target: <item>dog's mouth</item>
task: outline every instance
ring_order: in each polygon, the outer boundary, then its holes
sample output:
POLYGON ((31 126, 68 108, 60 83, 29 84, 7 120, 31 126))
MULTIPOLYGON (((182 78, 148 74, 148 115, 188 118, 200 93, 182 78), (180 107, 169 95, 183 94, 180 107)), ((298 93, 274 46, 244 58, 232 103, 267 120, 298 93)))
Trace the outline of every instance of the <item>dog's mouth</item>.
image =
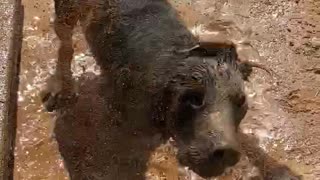
POLYGON ((207 178, 214 177, 222 175, 225 171, 227 168, 229 166, 221 162, 217 162, 213 163, 206 160, 201 160, 203 161, 199 162, 192 160, 185 160, 178 158, 180 164, 185 167, 190 171, 191 171, 195 173, 199 176, 203 178, 207 178))
POLYGON ((191 170, 200 176, 204 178, 214 177, 222 175, 228 167, 234 166, 240 159, 240 153, 232 148, 222 148, 220 149, 216 147, 212 147, 208 149, 203 149, 196 146, 191 146, 183 145, 179 144, 177 148, 178 149, 177 156, 178 161, 181 166, 188 167, 189 170, 191 170))

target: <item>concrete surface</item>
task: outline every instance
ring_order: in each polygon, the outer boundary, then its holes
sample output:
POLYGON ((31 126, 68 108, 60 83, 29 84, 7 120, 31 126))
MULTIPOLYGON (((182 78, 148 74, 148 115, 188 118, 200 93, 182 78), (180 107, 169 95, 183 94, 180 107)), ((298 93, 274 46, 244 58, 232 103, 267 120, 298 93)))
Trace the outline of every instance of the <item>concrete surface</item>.
POLYGON ((23 14, 21 7, 21 2, 18 0, 14 1, 6 0, 2 0, 0 3, 0 180, 10 179, 12 171, 13 164, 12 157, 13 157, 12 150, 14 140, 15 132, 15 107, 16 97, 17 77, 18 62, 21 46, 21 35, 22 29, 21 18, 23 14))

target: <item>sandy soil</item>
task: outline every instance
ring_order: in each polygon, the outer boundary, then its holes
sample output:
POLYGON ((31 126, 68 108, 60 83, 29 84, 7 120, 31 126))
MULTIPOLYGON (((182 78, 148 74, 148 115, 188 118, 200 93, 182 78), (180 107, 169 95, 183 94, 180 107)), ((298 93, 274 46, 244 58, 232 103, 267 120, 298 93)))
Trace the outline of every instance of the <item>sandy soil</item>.
MULTIPOLYGON (((247 50, 248 59, 262 63, 273 69, 275 73, 272 77, 260 70, 255 70, 246 86, 250 105, 250 111, 241 125, 242 133, 238 136, 244 147, 243 160, 236 167, 217 179, 249 179, 258 168, 265 179, 279 180, 300 178, 309 180, 320 179, 320 121, 320 50, 320 2, 315 0, 299 0, 291 1, 269 0, 203 0, 175 1, 171 3, 178 9, 183 19, 190 28, 196 25, 219 19, 232 22, 243 30, 245 34, 232 34, 233 37, 240 38, 246 35, 255 49, 247 50)), ((105 121, 105 114, 109 109, 102 106, 106 103, 103 94, 99 93, 99 70, 89 52, 80 29, 76 30, 74 45, 75 51, 73 68, 75 76, 78 80, 77 86, 80 96, 76 105, 60 115, 47 113, 40 102, 39 92, 48 77, 53 74, 57 57, 58 40, 52 29, 53 11, 52 0, 25 0, 23 3, 25 7, 24 37, 22 55, 19 95, 18 123, 15 153, 15 164, 14 175, 15 179, 31 180, 44 179, 103 179, 142 179, 146 176, 150 179, 185 179, 199 179, 184 169, 178 168, 170 142, 154 149, 160 142, 161 137, 156 135, 149 138, 142 138, 152 132, 133 131, 128 129, 113 129, 111 124, 105 121), (105 151, 114 156, 107 157, 105 151), (143 144, 136 148, 137 143, 143 144)))

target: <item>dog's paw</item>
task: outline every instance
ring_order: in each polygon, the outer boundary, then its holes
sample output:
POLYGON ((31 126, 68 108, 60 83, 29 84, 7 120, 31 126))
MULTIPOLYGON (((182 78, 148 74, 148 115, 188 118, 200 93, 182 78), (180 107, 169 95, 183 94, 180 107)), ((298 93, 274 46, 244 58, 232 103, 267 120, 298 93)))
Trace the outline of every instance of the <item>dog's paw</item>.
POLYGON ((59 109, 64 108, 66 108, 76 103, 77 101, 78 96, 76 93, 72 92, 62 92, 62 91, 57 93, 47 92, 42 92, 41 97, 42 102, 45 108, 48 112, 52 112, 59 109))
POLYGON ((68 80, 68 83, 62 83, 62 81, 58 81, 56 77, 53 77, 49 78, 46 85, 40 92, 40 97, 42 102, 44 106, 47 111, 52 112, 59 109, 68 107, 73 104, 76 103, 78 95, 77 95, 75 86, 75 82, 71 79, 68 80))

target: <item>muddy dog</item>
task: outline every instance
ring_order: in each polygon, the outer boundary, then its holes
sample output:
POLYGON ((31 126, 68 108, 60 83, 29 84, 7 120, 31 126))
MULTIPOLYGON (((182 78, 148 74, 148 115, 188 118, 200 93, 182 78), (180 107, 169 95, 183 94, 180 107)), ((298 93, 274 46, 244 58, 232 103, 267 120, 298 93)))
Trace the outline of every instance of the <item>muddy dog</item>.
POLYGON ((178 151, 177 158, 181 164, 188 167, 203 177, 217 176, 224 172, 225 168, 236 164, 239 160, 240 155, 236 135, 238 126, 245 115, 248 107, 243 83, 249 74, 244 73, 254 65, 239 62, 235 48, 231 43, 221 47, 218 43, 210 42, 210 38, 202 38, 200 43, 180 21, 176 12, 165 0, 55 0, 56 17, 55 22, 55 31, 61 41, 58 60, 55 85, 59 91, 50 90, 44 97, 48 110, 53 110, 67 104, 66 102, 75 99, 72 90, 71 60, 73 55, 72 40, 72 32, 76 24, 80 21, 88 43, 95 58, 106 74, 110 77, 114 96, 115 106, 121 113, 125 117, 129 109, 141 107, 149 121, 164 131, 176 141, 178 151))

